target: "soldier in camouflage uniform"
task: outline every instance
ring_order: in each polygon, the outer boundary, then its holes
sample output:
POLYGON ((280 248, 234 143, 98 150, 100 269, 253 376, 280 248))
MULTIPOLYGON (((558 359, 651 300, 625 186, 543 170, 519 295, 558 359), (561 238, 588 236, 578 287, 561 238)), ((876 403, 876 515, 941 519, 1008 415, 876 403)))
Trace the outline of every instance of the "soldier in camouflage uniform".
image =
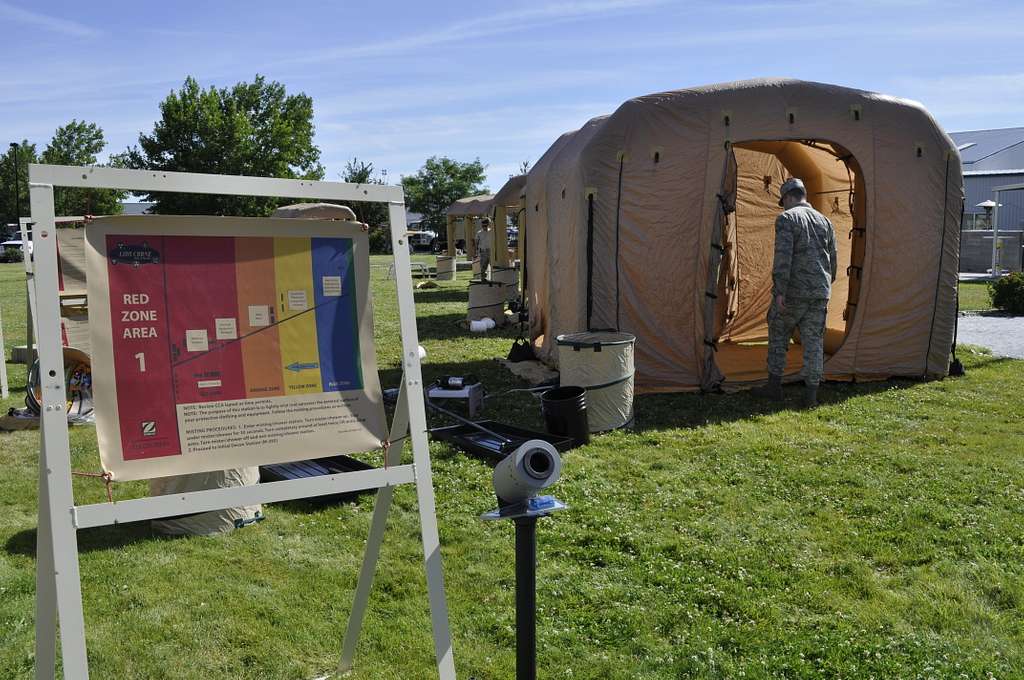
POLYGON ((789 342, 795 328, 799 328, 803 354, 806 406, 816 406, 818 385, 821 379, 823 362, 823 339, 831 284, 835 281, 837 256, 834 228, 827 218, 807 203, 805 186, 799 178, 789 178, 781 186, 779 206, 786 208, 776 221, 772 300, 768 315, 769 333, 768 368, 769 384, 754 391, 760 396, 778 400, 782 398, 781 380, 784 373, 789 342))
POLYGON ((490 228, 490 220, 486 217, 481 220, 481 227, 477 232, 475 236, 476 245, 479 261, 480 280, 485 282, 488 278, 491 256, 491 250, 492 238, 490 228))

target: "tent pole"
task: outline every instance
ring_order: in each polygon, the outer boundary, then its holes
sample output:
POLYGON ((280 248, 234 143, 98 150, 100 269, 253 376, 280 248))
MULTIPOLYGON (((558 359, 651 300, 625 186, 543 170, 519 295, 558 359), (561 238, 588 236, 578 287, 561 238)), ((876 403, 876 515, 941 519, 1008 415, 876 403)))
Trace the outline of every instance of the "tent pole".
POLYGON ((455 258, 457 253, 456 244, 456 232, 455 217, 449 213, 446 217, 447 253, 450 257, 455 258))

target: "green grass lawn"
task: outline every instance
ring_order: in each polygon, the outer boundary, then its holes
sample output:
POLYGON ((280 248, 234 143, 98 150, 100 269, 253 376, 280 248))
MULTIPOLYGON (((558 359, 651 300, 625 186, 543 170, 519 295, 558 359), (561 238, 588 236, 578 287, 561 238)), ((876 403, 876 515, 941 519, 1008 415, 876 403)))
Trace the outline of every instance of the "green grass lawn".
POLYGON ((988 283, 984 281, 968 281, 959 283, 959 306, 961 311, 983 311, 993 309, 988 289, 988 283))
MULTIPOLYGON (((571 508, 541 523, 539 534, 539 663, 543 678, 1024 678, 1024 363, 961 349, 967 377, 927 383, 911 381, 824 386, 817 410, 798 412, 796 388, 788 388, 785 408, 766 407, 745 395, 649 395, 636 400, 637 428, 596 437, 590 445, 568 453, 557 493, 571 508)), ((320 509, 302 502, 268 507, 263 524, 217 538, 158 539, 143 524, 81 531, 81 562, 93 678, 309 679, 335 670, 372 508, 372 495, 355 503, 320 509)), ((513 535, 511 523, 482 523, 477 516, 494 505, 487 466, 442 444, 431 444, 456 665, 462 678, 506 679, 514 676, 513 535)), ((403 486, 396 497, 353 679, 432 678, 432 650, 414 490, 403 486)), ((37 433, 0 434, 0 678, 32 678, 37 433)), ((517 385, 493 360, 508 351, 512 331, 471 336, 457 324, 466 311, 465 281, 417 293, 420 336, 428 353, 425 375, 476 373, 493 393, 517 385)), ((377 348, 385 386, 397 384, 399 351, 392 283, 374 269, 377 348)), ((8 346, 24 337, 24 290, 20 265, 1 266, 0 297, 8 346)), ((541 425, 534 398, 520 394, 488 400, 487 416, 527 426, 541 425)), ((94 429, 79 426, 71 434, 74 469, 98 470, 94 429)), ((74 483, 79 503, 103 501, 102 484, 80 478, 74 483)), ((141 495, 143 483, 117 485, 116 498, 141 495)), ((24 368, 10 365, 13 388, 24 386, 24 368)))

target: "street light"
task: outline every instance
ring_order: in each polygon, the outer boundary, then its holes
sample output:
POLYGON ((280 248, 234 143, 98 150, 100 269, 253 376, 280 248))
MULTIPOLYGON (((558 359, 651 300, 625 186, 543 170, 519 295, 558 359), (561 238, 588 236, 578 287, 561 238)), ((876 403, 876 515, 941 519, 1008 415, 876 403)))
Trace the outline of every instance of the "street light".
MULTIPOLYGON (((997 220, 998 220, 998 208, 1002 205, 996 201, 989 199, 978 204, 974 207, 979 207, 984 209, 986 214, 986 218, 993 233, 993 243, 991 273, 993 278, 997 278, 1000 272, 999 265, 999 253, 1000 249, 997 220)), ((997 197, 998 199, 998 192, 996 192, 997 197)))
POLYGON ((996 205, 995 201, 989 199, 975 205, 977 206, 974 207, 983 208, 985 212, 986 220, 988 223, 990 230, 992 227, 992 213, 993 209, 996 205))
POLYGON ((18 157, 19 145, 15 142, 10 143, 13 167, 15 199, 14 207, 15 215, 14 223, 20 223, 21 212, 20 209, 20 185, 18 157))

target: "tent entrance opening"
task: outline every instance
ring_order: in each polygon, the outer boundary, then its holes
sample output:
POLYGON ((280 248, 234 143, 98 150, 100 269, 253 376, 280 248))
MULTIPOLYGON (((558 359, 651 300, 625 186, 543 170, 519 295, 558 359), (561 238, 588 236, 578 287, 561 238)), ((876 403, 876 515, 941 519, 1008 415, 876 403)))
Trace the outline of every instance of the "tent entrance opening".
MULTIPOLYGON (((853 318, 860 286, 860 266, 863 260, 865 230, 854 227, 865 224, 862 181, 856 161, 845 149, 829 142, 805 141, 754 141, 734 145, 735 173, 724 180, 735 186, 723 186, 723 194, 730 193, 735 196, 735 209, 722 223, 722 244, 724 248, 718 275, 717 297, 711 302, 715 305, 715 335, 719 344, 714 360, 728 383, 762 380, 767 377, 767 316, 772 299, 772 274, 774 247, 774 223, 781 210, 778 205, 779 187, 787 177, 800 177, 808 189, 808 201, 831 221, 835 229, 838 255, 837 278, 832 287, 825 333, 825 361, 837 351, 845 339, 853 318)), ((802 367, 802 349, 796 332, 789 348, 786 375, 798 374, 802 367)))

